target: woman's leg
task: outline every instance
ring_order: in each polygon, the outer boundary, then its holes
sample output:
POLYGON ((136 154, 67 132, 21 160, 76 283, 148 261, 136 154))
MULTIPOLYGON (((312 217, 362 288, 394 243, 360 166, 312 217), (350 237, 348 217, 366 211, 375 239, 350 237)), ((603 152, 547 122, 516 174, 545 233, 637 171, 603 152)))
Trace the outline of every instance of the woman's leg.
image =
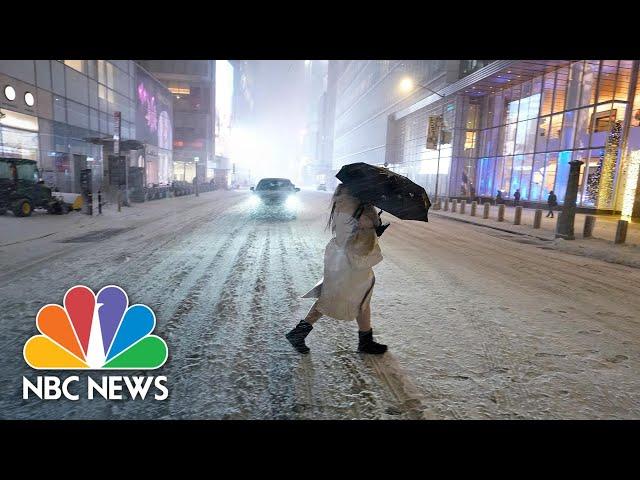
POLYGON ((359 330, 362 332, 368 332, 371 328, 371 312, 370 303, 366 301, 366 304, 360 311, 356 319, 358 324, 359 330))
POLYGON ((316 300, 308 312, 304 320, 305 321, 310 324, 313 324, 322 317, 322 313, 317 309, 317 305, 318 301, 316 300))
POLYGON ((323 314, 316 308, 317 300, 310 309, 305 318, 299 322, 296 327, 286 334, 286 337, 296 350, 301 353, 307 353, 311 350, 306 346, 305 339, 313 328, 312 324, 316 322, 323 314))
POLYGON ((356 319, 359 327, 359 340, 358 351, 363 353, 376 354, 384 354, 387 350, 387 346, 374 341, 371 325, 371 312, 370 303, 368 301, 361 309, 359 314, 356 319))

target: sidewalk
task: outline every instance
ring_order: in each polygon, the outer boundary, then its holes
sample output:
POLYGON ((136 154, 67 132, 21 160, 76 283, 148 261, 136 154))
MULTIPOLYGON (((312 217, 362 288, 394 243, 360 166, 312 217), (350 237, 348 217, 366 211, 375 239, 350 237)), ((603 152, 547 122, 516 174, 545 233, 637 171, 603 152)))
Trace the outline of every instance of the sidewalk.
POLYGON ((533 228, 535 209, 522 208, 521 225, 513 225, 515 206, 505 206, 504 222, 497 222, 498 206, 491 205, 488 219, 482 219, 484 206, 478 204, 475 217, 470 215, 471 205, 467 203, 464 214, 460 214, 460 204, 458 203, 456 213, 442 210, 431 210, 430 214, 436 216, 481 226, 493 229, 535 238, 548 244, 548 248, 552 248, 568 253, 587 256, 613 263, 621 264, 640 269, 640 223, 629 223, 628 227, 626 243, 621 245, 617 245, 613 243, 617 226, 618 217, 602 215, 596 215, 596 221, 593 233, 593 238, 583 238, 583 229, 586 214, 576 214, 574 228, 576 240, 570 241, 555 238, 555 230, 559 211, 555 211, 555 218, 546 218, 547 211, 543 211, 541 226, 538 230, 533 228))

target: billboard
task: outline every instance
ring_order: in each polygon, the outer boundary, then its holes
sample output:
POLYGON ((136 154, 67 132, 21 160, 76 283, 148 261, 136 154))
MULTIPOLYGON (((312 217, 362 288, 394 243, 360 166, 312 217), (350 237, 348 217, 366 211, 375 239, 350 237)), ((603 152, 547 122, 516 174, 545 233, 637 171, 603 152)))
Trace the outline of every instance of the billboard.
POLYGON ((171 93, 159 82, 137 65, 136 70, 136 88, 135 92, 136 110, 136 138, 140 141, 157 147, 161 149, 172 150, 172 128, 173 122, 171 93))

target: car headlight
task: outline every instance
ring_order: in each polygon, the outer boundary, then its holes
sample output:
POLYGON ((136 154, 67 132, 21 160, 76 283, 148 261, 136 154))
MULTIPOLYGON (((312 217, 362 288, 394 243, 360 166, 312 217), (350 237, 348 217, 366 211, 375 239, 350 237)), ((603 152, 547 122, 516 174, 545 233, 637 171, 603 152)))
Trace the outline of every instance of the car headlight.
POLYGON ((285 207, 290 210, 297 210, 300 206, 300 202, 298 198, 294 195, 289 195, 291 196, 288 196, 285 202, 285 207))
POLYGON ((257 195, 254 194, 250 196, 249 202, 252 207, 255 207, 261 204, 262 202, 261 198, 257 195))

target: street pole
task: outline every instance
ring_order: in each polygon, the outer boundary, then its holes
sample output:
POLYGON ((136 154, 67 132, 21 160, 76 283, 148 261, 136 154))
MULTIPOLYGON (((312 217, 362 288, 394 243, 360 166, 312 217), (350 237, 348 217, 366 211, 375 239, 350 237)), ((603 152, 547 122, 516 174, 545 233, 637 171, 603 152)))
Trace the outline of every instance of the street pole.
POLYGON ((441 155, 442 137, 443 132, 445 111, 446 103, 446 96, 439 93, 424 85, 419 85, 419 86, 440 97, 442 102, 441 116, 441 120, 439 124, 438 135, 438 142, 437 146, 438 150, 437 164, 435 189, 434 196, 434 201, 437 201, 438 197, 439 171, 441 155))
POLYGON ((441 121, 439 125, 438 140, 438 146, 437 169, 436 176, 435 193, 434 192, 435 199, 433 200, 437 201, 438 197, 439 172, 441 154, 442 136, 444 123, 445 107, 446 102, 445 101, 445 97, 441 95, 442 99, 442 104, 441 121))
POLYGON ((562 213, 558 218, 555 237, 567 240, 574 240, 574 222, 576 210, 576 206, 580 169, 584 162, 577 160, 573 160, 569 162, 570 168, 562 213))

